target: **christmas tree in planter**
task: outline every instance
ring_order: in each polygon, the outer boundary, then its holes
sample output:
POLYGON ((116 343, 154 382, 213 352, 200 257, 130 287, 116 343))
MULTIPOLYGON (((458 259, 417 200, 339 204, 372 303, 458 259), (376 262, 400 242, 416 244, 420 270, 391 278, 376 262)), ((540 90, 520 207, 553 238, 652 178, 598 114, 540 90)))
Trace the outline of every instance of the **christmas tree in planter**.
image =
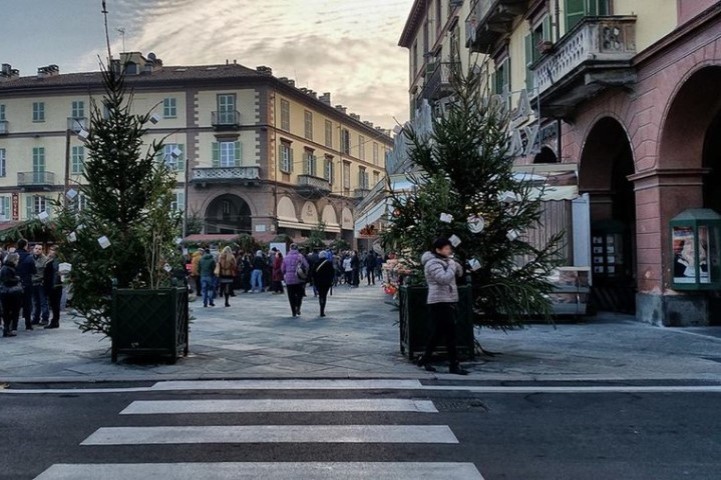
POLYGON ((408 127, 403 133, 409 141, 409 159, 415 173, 407 174, 413 186, 409 191, 392 195, 391 221, 383 236, 386 246, 398 252, 413 272, 408 279, 409 283, 422 284, 424 280, 420 259, 436 237, 446 237, 457 243, 454 256, 468 269, 472 293, 473 320, 476 325, 507 329, 521 326, 523 319, 530 315, 551 318, 551 305, 548 295, 553 289, 547 278, 558 264, 561 235, 554 236, 544 245, 534 245, 527 240, 525 233, 540 226, 542 188, 512 171, 513 159, 509 152, 509 115, 504 103, 489 95, 482 75, 475 69, 465 75, 456 68, 451 75, 455 93, 442 107, 442 113, 434 116, 432 133, 424 135, 408 127))
POLYGON ((59 211, 54 223, 61 238, 60 255, 71 263, 72 304, 78 314, 81 331, 102 333, 114 337, 116 333, 110 328, 113 311, 113 296, 115 289, 159 290, 171 286, 171 267, 176 265, 178 252, 175 242, 181 217, 172 213, 173 191, 176 184, 175 176, 160 158, 163 142, 154 142, 147 147, 142 139, 148 132, 148 124, 158 120, 149 113, 139 115, 132 113, 132 96, 126 89, 123 65, 111 60, 110 69, 103 69, 104 95, 101 105, 92 103, 90 127, 85 143, 86 157, 83 180, 65 193, 69 200, 59 211))

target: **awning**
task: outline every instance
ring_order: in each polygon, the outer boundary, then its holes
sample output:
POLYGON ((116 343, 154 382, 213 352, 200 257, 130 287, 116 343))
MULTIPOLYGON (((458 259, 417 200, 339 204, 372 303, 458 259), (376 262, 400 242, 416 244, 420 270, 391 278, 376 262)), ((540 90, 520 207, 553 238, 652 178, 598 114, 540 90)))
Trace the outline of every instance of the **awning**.
MULTIPOLYGON (((317 227, 317 225, 306 224, 306 223, 295 221, 280 220, 279 218, 278 223, 278 227, 283 228, 287 228, 301 230, 311 230, 317 227)), ((325 225, 325 231, 333 233, 340 233, 340 226, 336 225, 325 225)))

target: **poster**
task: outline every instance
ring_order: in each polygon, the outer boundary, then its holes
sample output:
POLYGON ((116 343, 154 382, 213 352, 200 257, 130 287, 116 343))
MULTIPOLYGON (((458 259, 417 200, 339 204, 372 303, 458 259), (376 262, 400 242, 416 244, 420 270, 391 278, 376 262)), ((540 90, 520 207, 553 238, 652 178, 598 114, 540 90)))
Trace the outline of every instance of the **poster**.
POLYGON ((285 257, 287 253, 287 247, 286 243, 282 242, 273 242, 269 244, 269 248, 275 248, 282 253, 283 256, 285 257))
POLYGON ((692 227, 679 227, 673 227, 672 235, 673 257, 673 281, 678 284, 689 283, 695 283, 696 272, 694 242, 694 232, 692 227))
POLYGON ((700 283, 710 283, 711 281, 709 270, 709 233, 707 225, 702 225, 698 227, 699 243, 699 279, 700 283))

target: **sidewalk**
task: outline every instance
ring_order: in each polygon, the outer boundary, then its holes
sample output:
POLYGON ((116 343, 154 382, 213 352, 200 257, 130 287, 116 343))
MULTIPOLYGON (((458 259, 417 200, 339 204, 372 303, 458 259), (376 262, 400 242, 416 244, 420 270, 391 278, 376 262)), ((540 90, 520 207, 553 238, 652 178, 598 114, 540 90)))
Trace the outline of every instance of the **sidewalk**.
MULTIPOLYGON (((327 318, 319 318, 317 305, 310 289, 301 317, 291 319, 286 297, 267 294, 241 294, 231 299, 232 308, 217 307, 204 309, 198 302, 191 303, 191 355, 173 364, 153 364, 123 359, 117 364, 110 363, 110 341, 97 335, 81 334, 71 320, 65 318, 59 330, 20 331, 15 339, 0 338, 0 382, 20 382, 155 381, 173 379, 329 377, 338 378, 385 377, 408 378, 436 378, 415 366, 399 353, 397 311, 385 303, 380 287, 362 287, 357 289, 338 288, 329 302, 327 318)), ((552 326, 534 325, 524 330, 505 333, 486 330, 476 332, 485 349, 503 354, 494 358, 483 358, 466 366, 472 372, 468 380, 572 381, 577 380, 694 380, 721 381, 721 328, 677 330, 659 328, 637 323, 625 317, 590 318, 585 324, 552 326)))

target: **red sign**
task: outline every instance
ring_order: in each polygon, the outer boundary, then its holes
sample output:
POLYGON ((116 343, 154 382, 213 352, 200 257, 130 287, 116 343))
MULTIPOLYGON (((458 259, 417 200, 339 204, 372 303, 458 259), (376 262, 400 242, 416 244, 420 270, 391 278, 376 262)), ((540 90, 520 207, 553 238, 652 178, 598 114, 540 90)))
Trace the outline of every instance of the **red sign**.
POLYGON ((13 193, 12 196, 12 220, 14 221, 18 221, 19 219, 19 197, 18 193, 13 193))

